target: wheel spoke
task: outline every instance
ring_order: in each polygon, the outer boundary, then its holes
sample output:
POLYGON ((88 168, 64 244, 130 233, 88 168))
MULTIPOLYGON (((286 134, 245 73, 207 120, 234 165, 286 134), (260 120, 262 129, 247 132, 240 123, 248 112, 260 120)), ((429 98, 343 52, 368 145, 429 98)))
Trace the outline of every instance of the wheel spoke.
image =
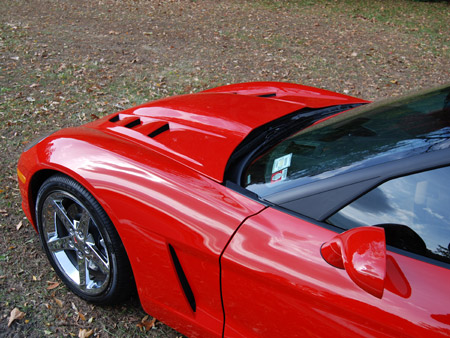
POLYGON ((87 272, 86 261, 85 257, 79 258, 81 257, 77 257, 78 268, 79 276, 79 285, 80 289, 85 290, 86 288, 86 278, 87 272))
POLYGON ((74 247, 71 236, 67 236, 65 237, 52 239, 52 237, 47 243, 48 249, 52 252, 56 252, 64 250, 74 250, 74 247))
POLYGON ((86 238, 88 234, 90 220, 90 216, 87 210, 83 208, 82 212, 81 217, 78 223, 77 224, 77 231, 84 237, 82 238, 86 238))
POLYGON ((109 263, 104 260, 94 247, 88 246, 89 248, 89 253, 88 257, 90 261, 94 263, 100 270, 103 274, 108 275, 109 273, 109 263))
POLYGON ((68 232, 72 230, 73 230, 74 226, 72 222, 69 218, 64 208, 61 205, 60 207, 59 203, 55 200, 54 199, 50 205, 55 212, 57 216, 60 220, 68 232))

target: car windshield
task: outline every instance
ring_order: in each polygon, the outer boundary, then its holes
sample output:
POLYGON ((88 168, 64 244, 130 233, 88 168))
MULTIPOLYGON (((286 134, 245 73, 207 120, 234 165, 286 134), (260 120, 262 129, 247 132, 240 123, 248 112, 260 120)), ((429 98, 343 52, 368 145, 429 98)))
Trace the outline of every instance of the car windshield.
POLYGON ((369 104, 319 122, 290 136, 262 154, 247 166, 242 179, 243 186, 263 197, 295 187, 344 173, 390 161, 404 158, 450 146, 450 84, 439 88, 399 99, 369 104))

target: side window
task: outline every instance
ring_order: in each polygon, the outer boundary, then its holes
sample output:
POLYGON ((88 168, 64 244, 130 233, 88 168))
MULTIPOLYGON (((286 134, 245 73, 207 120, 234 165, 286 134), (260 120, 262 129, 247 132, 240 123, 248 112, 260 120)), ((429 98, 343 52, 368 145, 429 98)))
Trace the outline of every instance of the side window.
POLYGON ((398 178, 388 181, 367 193, 328 218, 327 222, 336 226, 346 229, 362 226, 379 226, 385 229, 387 244, 401 249, 444 262, 450 263, 450 167, 445 167, 398 178))

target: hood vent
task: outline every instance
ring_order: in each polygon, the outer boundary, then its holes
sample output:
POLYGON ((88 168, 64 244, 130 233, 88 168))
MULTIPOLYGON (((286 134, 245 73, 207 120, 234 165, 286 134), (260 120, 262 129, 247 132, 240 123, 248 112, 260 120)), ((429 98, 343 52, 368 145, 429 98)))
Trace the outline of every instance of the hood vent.
POLYGON ((141 122, 140 118, 138 118, 134 120, 125 125, 126 128, 133 128, 141 124, 141 122))
POLYGON ((118 113, 117 115, 109 119, 110 122, 117 122, 121 119, 120 118, 118 113))
POLYGON ((115 123, 119 127, 124 127, 128 129, 133 129, 138 132, 151 138, 154 138, 163 133, 170 130, 169 123, 165 121, 158 121, 152 118, 140 117, 132 116, 124 114, 117 114, 109 119, 109 122, 115 123))
POLYGON ((166 131, 168 131, 170 130, 169 125, 167 122, 160 127, 153 131, 149 134, 147 135, 151 138, 153 138, 166 131))
POLYGON ((268 93, 266 94, 258 95, 258 97, 268 98, 272 97, 276 97, 276 93, 268 93))

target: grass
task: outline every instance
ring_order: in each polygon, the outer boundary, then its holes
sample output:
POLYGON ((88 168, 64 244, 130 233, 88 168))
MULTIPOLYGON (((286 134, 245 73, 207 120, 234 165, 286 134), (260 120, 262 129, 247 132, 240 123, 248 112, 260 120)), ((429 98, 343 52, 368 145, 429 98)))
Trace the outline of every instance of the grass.
POLYGON ((292 10, 307 11, 313 13, 317 13, 317 7, 321 8, 320 15, 333 18, 337 15, 344 15, 350 17, 354 20, 363 20, 368 22, 372 25, 376 23, 378 27, 387 26, 397 29, 405 34, 413 36, 423 40, 427 40, 432 47, 437 44, 442 46, 442 48, 433 48, 433 53, 440 56, 450 56, 450 39, 448 33, 448 23, 450 20, 450 4, 446 1, 423 1, 401 0, 394 1, 372 0, 317 0, 313 1, 305 0, 261 0, 255 2, 254 6, 261 6, 271 10, 292 10))

